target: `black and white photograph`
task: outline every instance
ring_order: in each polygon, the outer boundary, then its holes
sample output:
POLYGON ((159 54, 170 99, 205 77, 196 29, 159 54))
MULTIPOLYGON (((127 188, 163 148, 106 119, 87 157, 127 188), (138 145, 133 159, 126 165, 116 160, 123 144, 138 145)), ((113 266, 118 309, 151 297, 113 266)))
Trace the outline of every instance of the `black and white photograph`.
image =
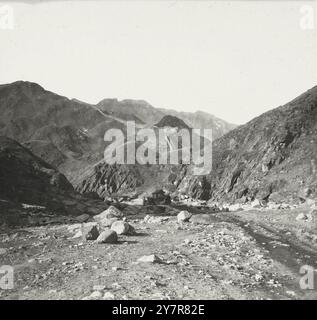
POLYGON ((112 315, 144 317, 154 315, 206 315, 207 300, 317 300, 317 1, 215 0, 206 1, 22 0, 0 2, 0 300, 108 300, 112 315), (141 307, 134 301, 156 301, 155 308, 141 307))

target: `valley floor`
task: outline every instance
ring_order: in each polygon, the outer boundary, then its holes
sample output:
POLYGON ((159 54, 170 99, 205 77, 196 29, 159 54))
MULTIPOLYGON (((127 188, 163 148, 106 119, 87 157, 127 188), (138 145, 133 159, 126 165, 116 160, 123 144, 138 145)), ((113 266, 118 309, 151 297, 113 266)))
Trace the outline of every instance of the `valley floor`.
POLYGON ((73 235, 68 229, 69 223, 22 228, 0 233, 0 265, 10 265, 14 267, 14 290, 0 290, 0 299, 190 299, 317 299, 317 287, 313 290, 304 290, 300 288, 299 281, 302 276, 299 272, 302 265, 310 265, 316 269, 317 261, 316 219, 312 222, 296 221, 296 216, 307 209, 268 211, 255 210, 223 213, 211 213, 206 209, 195 209, 196 213, 188 223, 178 224, 176 216, 163 216, 157 215, 148 222, 143 221, 146 213, 128 216, 129 222, 135 227, 137 234, 132 236, 119 236, 119 244, 100 244, 80 239, 72 239, 73 235), (156 254, 161 259, 161 263, 137 263, 140 256, 156 254))

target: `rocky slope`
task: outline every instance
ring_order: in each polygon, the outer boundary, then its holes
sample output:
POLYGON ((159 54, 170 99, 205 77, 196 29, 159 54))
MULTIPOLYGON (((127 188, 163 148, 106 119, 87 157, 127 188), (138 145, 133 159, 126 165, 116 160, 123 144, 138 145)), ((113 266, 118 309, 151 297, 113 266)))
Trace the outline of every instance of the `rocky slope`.
POLYGON ((178 118, 183 120, 189 127, 194 128, 208 129, 212 129, 213 135, 214 140, 222 136, 237 127, 237 125, 229 123, 210 114, 206 112, 201 111, 197 111, 193 113, 187 112, 179 112, 174 110, 168 109, 158 109, 167 114, 178 118))
POLYGON ((172 109, 155 108, 144 100, 125 100, 119 101, 116 99, 104 99, 97 104, 98 108, 107 114, 115 116, 125 120, 134 120, 138 123, 143 123, 152 126, 158 123, 166 116, 172 116, 182 120, 188 127, 199 129, 208 128, 213 129, 213 133, 214 139, 217 139, 236 127, 236 126, 214 116, 206 112, 198 111, 193 113, 191 112, 179 112, 172 109))
MULTIPOLYGON (((56 169, 38 157, 32 154, 29 150, 10 138, 0 136, 0 210, 1 216, 0 220, 7 220, 4 216, 10 214, 8 207, 10 203, 23 204, 39 206, 57 213, 65 213, 78 215, 82 213, 94 213, 96 208, 98 211, 106 206, 100 201, 93 202, 74 191, 73 187, 63 174, 59 173, 56 169)), ((16 214, 19 210, 12 210, 16 214)))
POLYGON ((97 162, 102 158, 105 145, 103 138, 106 129, 111 128, 121 128, 124 124, 104 114, 99 110, 88 104, 76 100, 72 100, 48 91, 37 84, 29 82, 19 81, 9 84, 0 86, 0 111, 1 115, 0 126, 0 134, 16 140, 29 148, 32 152, 60 170, 75 185, 78 178, 78 172, 97 162))
MULTIPOLYGON (((127 100, 119 101, 115 99, 106 99, 94 106, 75 99, 69 99, 46 90, 34 82, 18 81, 10 84, 0 85, 0 134, 16 140, 28 148, 35 154, 58 169, 79 191, 86 190, 85 184, 92 170, 100 167, 106 145, 103 140, 106 130, 112 128, 118 128, 124 131, 127 120, 135 120, 138 128, 150 127, 165 117, 166 113, 153 107, 145 101, 135 100, 127 100)), ((113 181, 118 187, 109 190, 123 190, 126 183, 122 184, 120 180, 125 179, 125 175, 119 172, 113 181)), ((131 182, 131 187, 138 184, 138 178, 131 182)), ((219 134, 223 134, 227 132, 226 126, 219 134)), ((186 121, 180 118, 184 126, 186 121)), ((114 171, 110 168, 109 176, 114 171)), ((133 176, 133 171, 128 175, 133 176)))
POLYGON ((213 169, 210 175, 206 177, 186 177, 187 179, 180 182, 180 189, 194 197, 199 197, 203 196, 207 199, 223 202, 246 201, 256 198, 261 200, 282 201, 302 201, 307 197, 316 195, 317 178, 316 174, 317 146, 316 142, 317 126, 317 87, 315 87, 285 105, 267 112, 244 125, 230 132, 213 143, 213 169))
POLYGON ((160 128, 165 127, 169 127, 183 129, 190 129, 190 127, 182 120, 174 116, 169 115, 165 115, 157 124, 156 122, 155 126, 160 128))

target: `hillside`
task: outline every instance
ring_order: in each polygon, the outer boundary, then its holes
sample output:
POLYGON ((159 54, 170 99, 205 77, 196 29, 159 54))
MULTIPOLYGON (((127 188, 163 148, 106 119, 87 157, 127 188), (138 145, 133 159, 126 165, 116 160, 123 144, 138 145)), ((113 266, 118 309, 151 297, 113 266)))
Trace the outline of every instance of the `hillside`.
MULTIPOLYGON (((20 81, 9 84, 0 85, 0 135, 6 136, 17 141, 27 147, 35 154, 59 170, 76 187, 81 186, 86 179, 86 172, 88 172, 102 160, 106 144, 103 140, 106 130, 112 128, 118 128, 124 131, 127 120, 135 120, 138 128, 149 127, 163 119, 166 114, 142 100, 129 100, 105 99, 95 106, 76 99, 69 99, 46 90, 36 83, 20 81)), ((220 134, 227 133, 226 128, 220 134)))
POLYGON ((43 207, 57 214, 72 214, 77 215, 85 213, 93 213, 106 206, 100 201, 94 201, 86 198, 74 191, 73 187, 63 174, 59 173, 56 169, 41 159, 34 155, 26 148, 12 139, 0 135, 0 211, 1 215, 0 220, 7 220, 3 217, 11 213, 7 210, 5 204, 8 203, 24 204, 43 207))
POLYGON ((213 142, 213 172, 207 177, 200 178, 194 177, 188 177, 187 181, 182 181, 179 187, 193 196, 200 197, 202 193, 208 199, 221 202, 247 201, 256 198, 260 200, 267 200, 279 202, 295 202, 310 196, 316 196, 317 178, 316 174, 317 146, 316 142, 317 126, 317 87, 314 87, 287 104, 265 113, 244 125, 239 127, 213 142), (202 179, 204 183, 202 188, 201 183, 202 179))

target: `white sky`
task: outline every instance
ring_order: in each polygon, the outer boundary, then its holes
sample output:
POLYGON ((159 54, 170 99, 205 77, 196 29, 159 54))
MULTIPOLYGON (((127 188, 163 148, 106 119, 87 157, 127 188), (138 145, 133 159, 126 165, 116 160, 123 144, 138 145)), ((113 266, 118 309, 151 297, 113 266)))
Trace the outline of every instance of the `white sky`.
MULTIPOLYGON (((312 30, 301 30, 300 25, 302 1, 281 2, 273 1, 236 2, 210 1, 183 2, 153 1, 144 2, 132 1, 80 1, 74 2, 51 2, 38 4, 12 3, 15 17, 15 28, 11 30, 0 30, 0 83, 12 82, 20 79, 37 82, 47 89, 71 98, 76 98, 93 104, 104 98, 120 98, 143 99, 155 106, 186 111, 204 110, 233 123, 243 123, 265 111, 283 104, 317 84, 317 26, 312 30)), ((317 2, 311 2, 315 9, 315 19, 317 24, 317 2)))

